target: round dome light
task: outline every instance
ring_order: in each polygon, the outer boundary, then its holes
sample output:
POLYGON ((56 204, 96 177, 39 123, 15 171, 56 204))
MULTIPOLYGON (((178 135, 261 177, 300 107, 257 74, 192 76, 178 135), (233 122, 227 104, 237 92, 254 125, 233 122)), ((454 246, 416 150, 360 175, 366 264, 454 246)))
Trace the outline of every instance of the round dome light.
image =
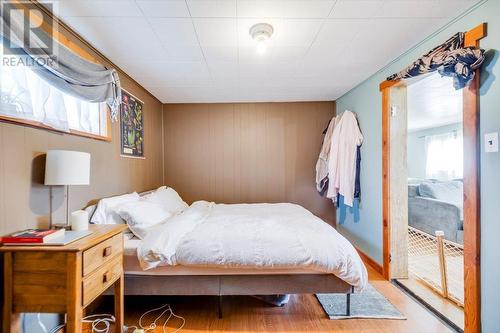
POLYGON ((269 24, 265 23, 257 23, 250 28, 249 33, 254 41, 256 41, 257 45, 256 47, 257 53, 262 55, 266 52, 267 48, 267 42, 272 35, 274 31, 273 27, 269 24))

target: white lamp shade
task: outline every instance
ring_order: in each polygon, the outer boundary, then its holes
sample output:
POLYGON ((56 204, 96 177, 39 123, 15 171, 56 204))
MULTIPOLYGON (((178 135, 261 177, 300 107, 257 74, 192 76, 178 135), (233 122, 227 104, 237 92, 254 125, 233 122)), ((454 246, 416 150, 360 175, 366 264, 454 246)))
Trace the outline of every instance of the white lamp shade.
POLYGON ((88 185, 90 176, 90 154, 84 152, 60 150, 49 150, 46 155, 45 176, 45 185, 88 185))

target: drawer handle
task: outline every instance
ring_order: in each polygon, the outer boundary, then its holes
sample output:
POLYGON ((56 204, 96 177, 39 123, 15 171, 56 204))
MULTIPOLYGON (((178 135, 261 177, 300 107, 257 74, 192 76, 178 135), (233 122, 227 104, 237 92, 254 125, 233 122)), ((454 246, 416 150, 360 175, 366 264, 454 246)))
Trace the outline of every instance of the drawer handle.
POLYGON ((104 248, 103 253, 103 257, 107 257, 111 255, 112 251, 112 246, 107 246, 109 247, 104 248))
POLYGON ((109 280, 109 272, 105 272, 103 275, 103 283, 107 283, 109 280))

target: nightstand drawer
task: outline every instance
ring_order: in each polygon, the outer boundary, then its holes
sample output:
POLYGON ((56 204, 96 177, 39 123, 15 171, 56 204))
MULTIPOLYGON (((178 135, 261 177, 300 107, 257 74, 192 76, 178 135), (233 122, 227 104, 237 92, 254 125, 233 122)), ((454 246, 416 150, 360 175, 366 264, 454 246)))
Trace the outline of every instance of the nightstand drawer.
POLYGON ((122 256, 118 256, 101 267, 91 274, 85 277, 82 282, 83 286, 83 296, 82 298, 83 306, 87 306, 91 302, 104 291, 108 288, 122 275, 123 271, 123 265, 122 256))
POLYGON ((118 234, 91 248, 83 252, 83 276, 86 276, 113 258, 118 254, 121 254, 123 251, 123 234, 118 234))

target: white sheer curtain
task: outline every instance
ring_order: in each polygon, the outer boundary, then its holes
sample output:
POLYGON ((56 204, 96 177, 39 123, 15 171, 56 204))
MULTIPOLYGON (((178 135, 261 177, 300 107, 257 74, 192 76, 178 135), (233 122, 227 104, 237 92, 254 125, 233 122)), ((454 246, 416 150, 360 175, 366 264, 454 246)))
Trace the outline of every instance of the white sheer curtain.
MULTIPOLYGON (((0 115, 21 119, 35 121, 51 127, 55 129, 68 132, 71 129, 82 131, 95 134, 100 134, 100 104, 83 101, 62 92, 50 85, 34 73, 28 67, 21 64, 14 66, 7 66, 2 63, 0 66, 0 115)), ((3 49, 0 53, 0 59, 3 58, 3 49)))
POLYGON ((463 177, 463 136, 462 131, 456 131, 443 134, 426 136, 425 138, 426 156, 426 178, 430 179, 449 180, 463 177))

